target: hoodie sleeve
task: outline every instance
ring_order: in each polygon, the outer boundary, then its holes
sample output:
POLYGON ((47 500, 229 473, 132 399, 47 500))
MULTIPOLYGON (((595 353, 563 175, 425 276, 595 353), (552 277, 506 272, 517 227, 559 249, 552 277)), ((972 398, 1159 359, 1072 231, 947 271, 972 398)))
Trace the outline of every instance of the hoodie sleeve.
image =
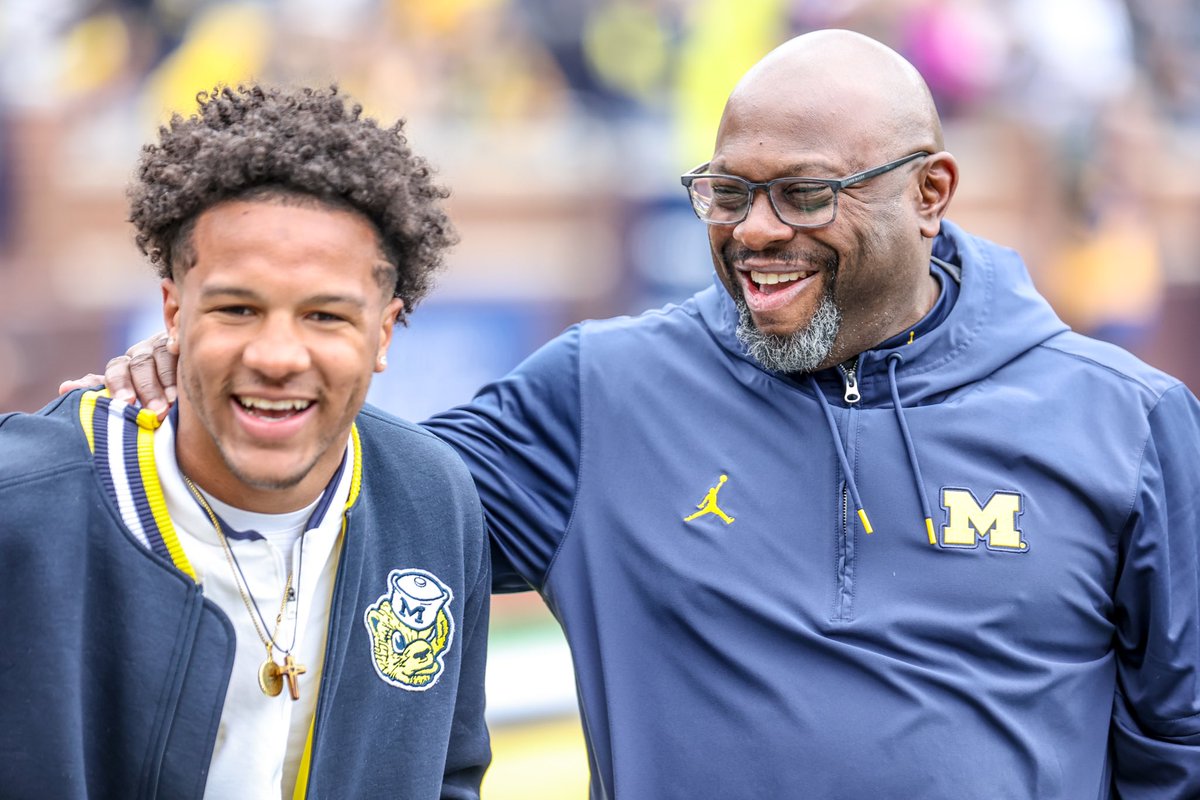
POLYGON ((573 508, 580 455, 579 326, 575 326, 538 350, 503 379, 482 388, 471 402, 436 416, 424 423, 426 428, 453 446, 469 467, 484 506, 492 542, 493 591, 520 591, 531 586, 540 590, 553 557, 567 529, 573 508))
POLYGON ((1200 462, 1200 405, 1185 387, 1178 386, 1165 393, 1150 415, 1149 436, 1144 450, 1139 483, 1129 522, 1121 541, 1120 563, 1115 592, 1117 683, 1111 737, 1115 787, 1121 800, 1165 800, 1169 798, 1200 797, 1200 462))

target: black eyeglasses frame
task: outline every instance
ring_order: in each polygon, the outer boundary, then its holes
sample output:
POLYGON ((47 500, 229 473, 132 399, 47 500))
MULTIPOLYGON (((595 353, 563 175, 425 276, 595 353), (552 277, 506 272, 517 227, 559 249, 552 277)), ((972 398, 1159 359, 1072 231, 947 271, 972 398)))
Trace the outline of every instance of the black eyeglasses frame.
POLYGON ((843 189, 860 183, 895 169, 918 158, 933 155, 927 151, 917 151, 897 159, 840 179, 831 179, 795 176, 782 177, 763 182, 753 182, 739 176, 701 172, 710 166, 711 162, 705 162, 680 177, 682 185, 688 190, 690 203, 693 211, 700 220, 710 225, 738 225, 747 218, 753 205, 754 193, 760 189, 765 191, 776 216, 785 224, 795 228, 817 228, 832 224, 836 218, 838 193, 843 189), (826 221, 808 224, 794 223, 786 220, 776 204, 771 187, 785 182, 814 184, 828 187, 833 193, 830 218, 826 221), (732 220, 715 220, 701 216, 692 193, 692 183, 699 178, 717 178, 736 181, 746 186, 748 199, 740 216, 732 220))

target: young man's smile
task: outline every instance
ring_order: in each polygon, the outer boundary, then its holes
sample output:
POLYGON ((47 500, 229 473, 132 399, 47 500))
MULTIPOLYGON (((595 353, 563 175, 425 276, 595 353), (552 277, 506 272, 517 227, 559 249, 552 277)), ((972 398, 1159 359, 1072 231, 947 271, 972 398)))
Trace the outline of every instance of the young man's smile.
POLYGON ((317 414, 317 401, 309 399, 272 399, 268 397, 246 393, 235 393, 231 399, 235 417, 244 428, 249 436, 265 440, 274 439, 285 441, 296 433, 312 417, 317 414))

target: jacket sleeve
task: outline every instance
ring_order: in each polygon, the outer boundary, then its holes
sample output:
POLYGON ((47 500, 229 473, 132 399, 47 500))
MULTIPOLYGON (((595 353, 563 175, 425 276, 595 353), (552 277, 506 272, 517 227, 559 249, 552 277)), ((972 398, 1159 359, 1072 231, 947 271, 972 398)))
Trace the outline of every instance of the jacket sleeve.
POLYGON ((1139 484, 1129 521, 1120 544, 1120 561, 1115 590, 1117 684, 1110 738, 1116 795, 1123 800, 1161 800, 1200 797, 1200 457, 1200 405, 1185 387, 1179 385, 1165 393, 1150 415, 1149 437, 1143 454, 1139 484))
POLYGON ((481 783, 491 758, 489 734, 485 721, 485 673, 490 605, 490 560, 485 546, 481 556, 481 565, 464 608, 462 631, 462 663, 440 800, 479 800, 481 783))
POLYGON ((579 329, 576 325, 537 351, 504 378, 481 389, 471 402, 425 421, 425 427, 453 446, 468 466, 481 498, 492 538, 493 591, 519 591, 533 587, 541 590, 552 559, 568 527, 574 503, 580 452, 579 329))

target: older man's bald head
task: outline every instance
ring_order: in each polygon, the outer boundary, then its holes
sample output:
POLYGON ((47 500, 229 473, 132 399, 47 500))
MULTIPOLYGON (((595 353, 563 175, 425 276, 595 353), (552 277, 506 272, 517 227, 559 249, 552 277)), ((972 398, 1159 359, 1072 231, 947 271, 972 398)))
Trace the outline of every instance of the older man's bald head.
POLYGON ((910 63, 892 49, 864 35, 844 30, 822 30, 798 36, 777 47, 747 72, 731 94, 722 122, 723 129, 732 114, 756 119, 768 114, 790 118, 800 134, 823 139, 832 147, 852 151, 867 162, 895 150, 936 152, 943 149, 942 129, 934 102, 924 79, 910 63))

